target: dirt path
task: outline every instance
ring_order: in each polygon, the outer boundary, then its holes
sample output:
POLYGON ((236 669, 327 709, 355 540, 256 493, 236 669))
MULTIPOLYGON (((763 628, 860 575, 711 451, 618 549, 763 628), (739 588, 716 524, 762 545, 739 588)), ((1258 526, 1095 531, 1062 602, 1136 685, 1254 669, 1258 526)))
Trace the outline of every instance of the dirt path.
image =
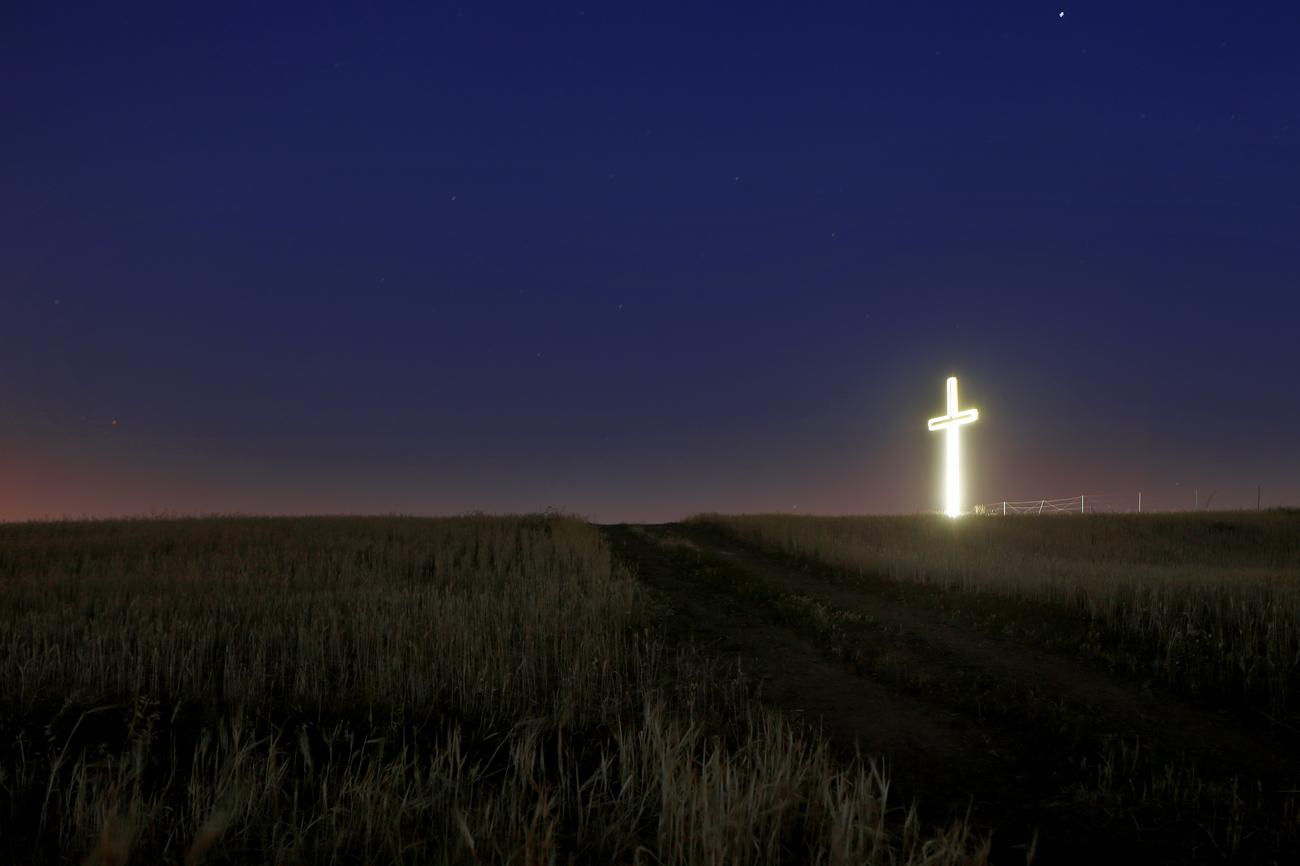
POLYGON ((792 715, 821 728, 839 744, 860 748, 864 755, 884 757, 897 774, 906 777, 908 793, 946 803, 955 786, 961 790, 961 807, 973 791, 997 785, 995 769, 998 752, 988 734, 959 716, 849 672, 788 625, 685 576, 665 557, 660 538, 639 527, 612 527, 608 531, 618 553, 636 565, 639 579, 664 593, 696 642, 713 653, 738 656, 743 674, 760 683, 763 696, 792 715))
POLYGON ((1109 807, 1107 797, 1135 796, 1144 780, 1125 780, 1122 766, 1114 790, 1080 792, 1097 776, 1096 759, 1104 744, 1132 740, 1155 752, 1157 762, 1178 759, 1221 780, 1236 775, 1282 788, 1300 775, 1297 744, 1234 729, 1229 718, 1109 674, 1089 664, 1003 640, 948 620, 942 613, 872 591, 872 582, 811 573, 742 544, 711 526, 679 525, 605 528, 616 554, 635 568, 641 580, 665 595, 682 630, 714 653, 737 656, 744 672, 761 681, 764 697, 793 716, 818 724, 841 748, 887 757, 892 783, 907 796, 919 796, 924 813, 937 823, 970 810, 977 823, 994 829, 996 863, 1020 862, 1029 839, 1037 833, 1039 863, 1089 863, 1144 853, 1145 862, 1217 862, 1213 840, 1187 840, 1184 816, 1154 834, 1138 825, 1135 811, 1109 807), (703 575, 718 568, 740 582, 754 580, 787 598, 811 599, 835 615, 848 614, 859 627, 843 640, 861 647, 870 661, 861 665, 765 603, 737 597, 735 587, 703 575), (1172 844, 1180 852, 1166 859, 1162 853, 1172 844))
POLYGON ((686 524, 674 527, 665 536, 686 539, 708 555, 723 557, 793 593, 803 594, 834 607, 864 615, 925 645, 928 653, 946 663, 1039 695, 1043 701, 1064 702, 1076 713, 1086 714, 1099 733, 1132 734, 1161 747, 1171 758, 1185 756, 1228 773, 1283 779, 1300 778, 1296 741, 1288 742, 1278 733, 1244 732, 1234 728, 1229 715, 1199 708, 1167 691, 1155 691, 1106 673, 1092 665, 942 622, 934 613, 898 604, 865 591, 866 582, 838 582, 794 569, 707 526, 686 524))

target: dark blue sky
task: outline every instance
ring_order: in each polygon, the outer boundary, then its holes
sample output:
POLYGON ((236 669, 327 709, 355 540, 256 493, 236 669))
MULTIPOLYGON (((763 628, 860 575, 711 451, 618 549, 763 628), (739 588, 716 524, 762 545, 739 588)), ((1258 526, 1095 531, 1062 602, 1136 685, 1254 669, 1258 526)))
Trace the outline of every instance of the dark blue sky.
POLYGON ((1190 507, 1194 489, 1223 505, 1300 503, 1300 53, 1300 6, 1278 3, 537 4, 533 3, 211 4, 4 4, 0 14, 0 518, 150 512, 448 512, 562 507, 600 519, 664 519, 704 509, 903 513, 934 508, 939 439, 924 424, 943 410, 943 377, 955 373, 983 419, 965 432, 973 501, 1143 491, 1149 505, 1190 507))

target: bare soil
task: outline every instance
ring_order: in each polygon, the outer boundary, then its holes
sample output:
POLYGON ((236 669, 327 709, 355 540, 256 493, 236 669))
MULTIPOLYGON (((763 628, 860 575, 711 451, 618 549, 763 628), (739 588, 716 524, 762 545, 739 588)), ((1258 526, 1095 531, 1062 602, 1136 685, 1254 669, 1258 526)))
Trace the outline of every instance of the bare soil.
POLYGON ((1089 659, 1043 650, 963 621, 945 610, 946 603, 883 579, 807 567, 750 547, 715 528, 700 524, 605 527, 613 548, 668 603, 670 632, 736 660, 767 701, 825 732, 840 749, 883 758, 895 788, 936 824, 968 814, 994 839, 995 862, 1071 863, 1122 862, 1290 862, 1276 854, 1275 812, 1285 812, 1300 775, 1300 737, 1274 726, 1251 725, 1235 712, 1195 703, 1106 669, 1089 659), (834 626, 819 631, 795 613, 790 601, 816 606, 834 626), (1244 838, 1229 854, 1224 838, 1244 838))

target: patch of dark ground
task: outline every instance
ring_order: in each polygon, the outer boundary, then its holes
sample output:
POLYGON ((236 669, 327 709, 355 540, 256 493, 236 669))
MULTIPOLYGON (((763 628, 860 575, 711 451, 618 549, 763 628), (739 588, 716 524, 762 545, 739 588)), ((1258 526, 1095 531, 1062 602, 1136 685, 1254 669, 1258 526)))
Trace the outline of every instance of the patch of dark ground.
POLYGON ((1276 862, 1277 837, 1238 795, 1239 785, 1254 786, 1259 796, 1279 801, 1298 774, 1295 745, 1230 726, 1229 718, 1077 661, 962 625, 932 607, 908 603, 888 580, 836 579, 832 570, 810 571, 742 543, 704 523, 671 525, 605 528, 617 556, 634 567, 641 580, 664 595, 674 614, 668 623, 680 639, 692 639, 721 655, 735 655, 767 701, 823 730, 840 749, 885 757, 894 789, 917 800, 924 816, 938 824, 966 815, 993 834, 995 863, 1021 862, 1035 839, 1038 863, 1095 863, 1105 858, 1154 863, 1217 862, 1276 862), (835 622, 829 632, 792 613, 791 600, 820 605, 820 622, 835 622), (1230 854, 1216 837, 1251 835, 1230 854))

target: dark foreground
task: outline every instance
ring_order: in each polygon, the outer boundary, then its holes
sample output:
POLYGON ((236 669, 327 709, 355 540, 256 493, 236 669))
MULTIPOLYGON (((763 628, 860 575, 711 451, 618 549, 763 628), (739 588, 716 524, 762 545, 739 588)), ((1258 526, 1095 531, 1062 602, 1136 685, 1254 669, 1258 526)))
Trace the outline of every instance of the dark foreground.
POLYGON ((1281 514, 955 521, 913 518, 704 517, 677 525, 600 527, 563 515, 446 518, 232 518, 0 524, 0 864, 147 864, 549 864, 931 866, 1039 863, 1297 863, 1300 703, 1300 514, 1281 514))
POLYGON ((842 751, 884 756, 895 790, 917 799, 923 815, 934 821, 968 815, 975 826, 993 832, 992 862, 1089 863, 1292 862, 1298 819, 1295 781, 1300 778, 1300 736, 1282 721, 1207 696, 1190 697, 1112 662, 1092 627, 1067 611, 845 571, 742 542, 716 524, 696 521, 682 524, 606 527, 614 551, 667 600, 677 640, 697 642, 722 657, 733 658, 773 705, 827 733, 842 751))

